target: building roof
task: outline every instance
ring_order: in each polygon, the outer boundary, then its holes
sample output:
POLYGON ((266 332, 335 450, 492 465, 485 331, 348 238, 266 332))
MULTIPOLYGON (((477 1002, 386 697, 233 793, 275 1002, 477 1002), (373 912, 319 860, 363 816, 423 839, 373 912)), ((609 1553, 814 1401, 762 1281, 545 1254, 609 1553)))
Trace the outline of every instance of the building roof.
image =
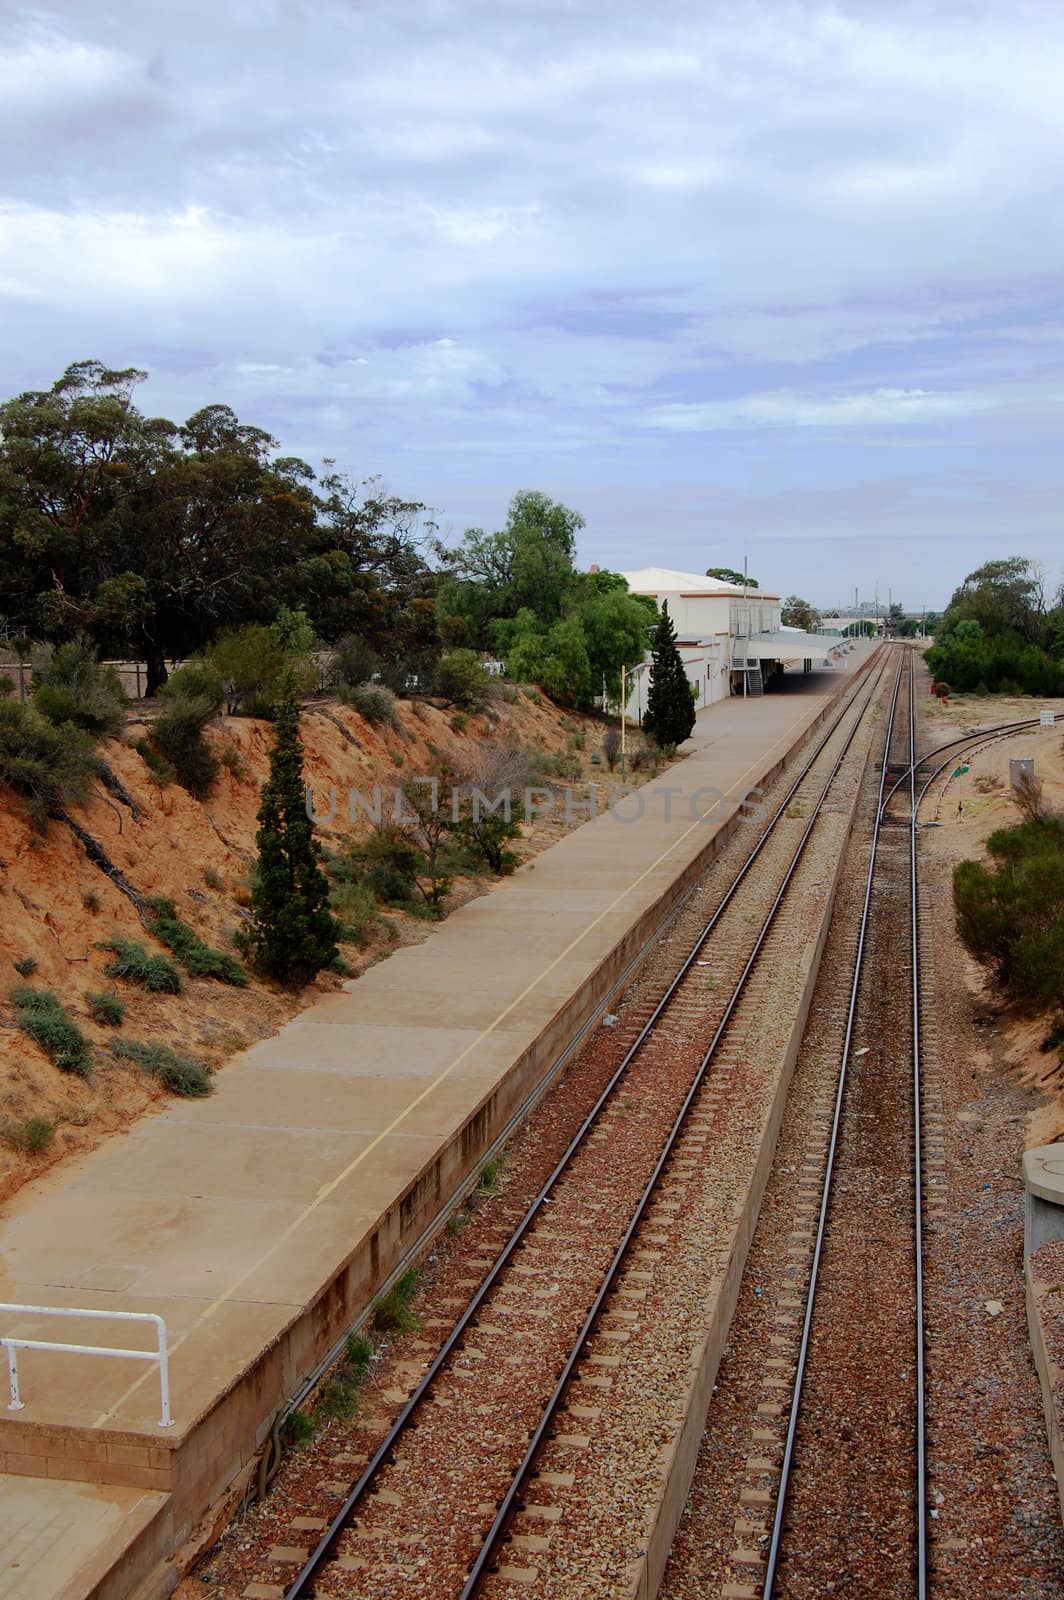
POLYGON ((744 591, 743 587, 711 576, 655 566, 651 566, 635 571, 621 573, 632 592, 648 594, 679 593, 686 598, 709 597, 742 598, 778 601, 779 595, 751 586, 744 591))
POLYGON ((742 587, 712 577, 655 566, 651 566, 640 570, 622 573, 632 591, 647 593, 677 593, 732 596, 743 596, 742 587))

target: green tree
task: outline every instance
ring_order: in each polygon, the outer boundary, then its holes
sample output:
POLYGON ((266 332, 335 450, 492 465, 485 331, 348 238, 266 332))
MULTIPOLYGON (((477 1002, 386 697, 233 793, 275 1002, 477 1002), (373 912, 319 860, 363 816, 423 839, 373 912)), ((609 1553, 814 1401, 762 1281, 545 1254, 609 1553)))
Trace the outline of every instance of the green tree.
POLYGON ((336 959, 339 926, 329 909, 329 885, 323 870, 306 806, 302 746, 299 731, 299 703, 294 677, 286 677, 277 708, 269 777, 263 786, 256 839, 258 858, 251 907, 252 920, 241 942, 243 951, 258 970, 279 982, 297 984, 307 982, 336 959))
POLYGON ((489 685, 487 672, 476 652, 468 649, 458 649, 442 657, 437 667, 435 679, 436 690, 448 703, 469 710, 474 710, 484 705, 488 696, 489 685))
POLYGON ((577 531, 585 525, 580 514, 537 491, 521 491, 512 498, 505 528, 492 534, 478 528, 468 529, 456 550, 439 550, 449 569, 439 595, 440 626, 453 634, 457 618, 465 624, 467 636, 482 649, 499 641, 490 631, 493 621, 516 619, 522 610, 528 610, 546 627, 563 617, 577 580, 574 564, 577 531))
POLYGON ((815 632, 820 624, 820 616, 815 607, 809 602, 796 595, 790 595, 783 603, 781 611, 781 620, 784 625, 797 627, 809 632, 815 632))
POLYGON ((718 578, 723 581, 746 587, 750 589, 759 589, 759 583, 757 579, 745 576, 742 572, 726 567, 711 567, 706 570, 706 575, 718 578))
POLYGON ((38 711, 54 724, 73 723, 97 740, 113 737, 124 727, 127 704, 119 676, 113 667, 101 665, 91 644, 85 637, 78 637, 52 651, 37 652, 33 664, 35 685, 33 699, 38 711))
POLYGON ((695 725, 695 709, 689 681, 676 644, 676 634, 665 602, 662 606, 662 613, 654 637, 647 707, 643 717, 643 728, 662 748, 678 746, 690 737, 695 725))

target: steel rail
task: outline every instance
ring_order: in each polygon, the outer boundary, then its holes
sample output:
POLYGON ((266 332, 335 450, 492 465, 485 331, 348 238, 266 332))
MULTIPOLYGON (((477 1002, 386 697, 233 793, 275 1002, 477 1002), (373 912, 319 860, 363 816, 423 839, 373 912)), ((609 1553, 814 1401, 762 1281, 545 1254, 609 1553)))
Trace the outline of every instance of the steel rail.
MULTIPOLYGON (((439 1373, 461 1341, 480 1308, 511 1261, 572 1161, 675 995, 784 816, 793 797, 807 779, 830 741, 868 688, 843 751, 844 756, 881 683, 886 666, 885 661, 849 697, 784 796, 771 819, 664 992, 543 1185, 399 1412, 305 1563, 285 1593, 285 1600, 312 1600, 315 1578, 337 1557, 344 1532, 352 1525, 358 1506, 408 1428, 417 1428, 416 1414, 439 1373)), ((802 848, 823 803, 826 787, 803 837, 802 848)), ((840 755, 827 787, 842 761, 840 755)))
POLYGON ((782 1539, 783 1525, 795 1451, 795 1441, 808 1354, 818 1278, 823 1248, 856 1016, 881 828, 888 766, 904 666, 903 657, 899 661, 884 741, 884 749, 864 897, 859 926, 857 950, 848 1008, 818 1222, 810 1273, 810 1281, 792 1395, 792 1402, 781 1467, 780 1482, 762 1592, 763 1600, 772 1600, 782 1539))
POLYGON ((923 1210, 920 964, 916 781, 915 661, 911 656, 909 690, 909 789, 910 803, 909 836, 910 864, 912 1085, 914 1144, 915 1361, 917 1413, 916 1428, 917 1600, 927 1600, 927 1562, 926 1395, 923 1251, 923 1210))
POLYGON ((655 1193, 660 1178, 673 1153, 714 1058, 800 864, 834 782, 861 725, 871 694, 849 733, 820 794, 749 955, 640 1198, 614 1254, 609 1267, 522 1459, 471 1568, 458 1600, 472 1600, 491 1566, 496 1548, 514 1510, 519 1508, 519 1499, 534 1460, 556 1416, 626 1256, 630 1244, 655 1193))

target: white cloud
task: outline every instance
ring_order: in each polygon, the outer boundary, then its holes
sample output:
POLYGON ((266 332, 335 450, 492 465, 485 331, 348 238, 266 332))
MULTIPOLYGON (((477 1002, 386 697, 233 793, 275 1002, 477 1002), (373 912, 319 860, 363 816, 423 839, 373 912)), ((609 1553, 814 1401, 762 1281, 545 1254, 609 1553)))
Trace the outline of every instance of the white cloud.
POLYGON ((794 428, 856 428, 905 427, 953 420, 998 408, 1000 402, 991 397, 972 394, 932 393, 922 389, 879 388, 865 393, 819 397, 784 391, 749 395, 730 400, 665 404, 652 409, 644 419, 648 426, 672 431, 699 432, 727 429, 794 428))

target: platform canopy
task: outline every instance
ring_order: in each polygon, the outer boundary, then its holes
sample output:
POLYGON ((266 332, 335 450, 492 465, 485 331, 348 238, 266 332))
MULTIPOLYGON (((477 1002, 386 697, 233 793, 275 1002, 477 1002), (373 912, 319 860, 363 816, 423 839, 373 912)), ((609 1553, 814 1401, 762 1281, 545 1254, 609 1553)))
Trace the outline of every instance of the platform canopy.
POLYGON ((806 632, 793 628, 784 628, 777 631, 732 638, 732 665, 738 670, 747 661, 776 660, 786 662, 811 660, 822 663, 829 659, 833 665, 839 658, 839 637, 806 632))

